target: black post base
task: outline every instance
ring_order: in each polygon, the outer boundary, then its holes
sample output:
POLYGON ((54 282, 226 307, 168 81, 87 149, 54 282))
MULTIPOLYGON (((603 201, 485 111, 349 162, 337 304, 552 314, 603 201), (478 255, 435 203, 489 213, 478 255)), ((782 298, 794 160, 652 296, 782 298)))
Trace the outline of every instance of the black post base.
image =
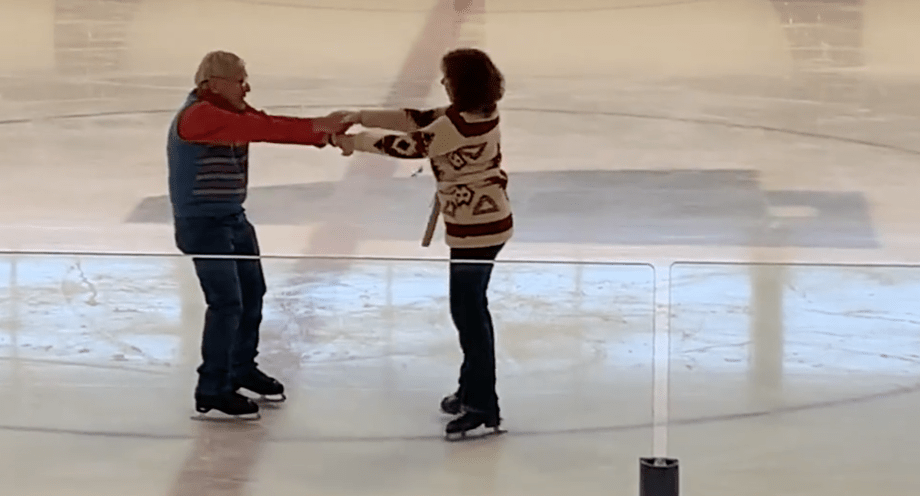
POLYGON ((679 479, 678 460, 669 458, 640 458, 640 496, 679 496, 679 479))

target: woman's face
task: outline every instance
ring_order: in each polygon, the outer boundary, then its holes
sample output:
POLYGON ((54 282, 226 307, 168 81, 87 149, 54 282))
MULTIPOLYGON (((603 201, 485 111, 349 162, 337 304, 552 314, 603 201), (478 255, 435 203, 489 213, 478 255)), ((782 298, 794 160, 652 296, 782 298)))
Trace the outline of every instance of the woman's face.
POLYGON ((453 95, 452 91, 451 86, 447 77, 442 68, 442 78, 440 82, 444 87, 447 95, 452 102, 453 100, 453 95))

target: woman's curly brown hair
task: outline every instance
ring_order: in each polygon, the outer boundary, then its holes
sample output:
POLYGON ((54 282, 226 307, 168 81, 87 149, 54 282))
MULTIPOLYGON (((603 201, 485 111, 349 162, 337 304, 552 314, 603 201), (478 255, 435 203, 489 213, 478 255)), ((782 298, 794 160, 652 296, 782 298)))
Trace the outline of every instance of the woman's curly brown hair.
POLYGON ((496 104, 502 97, 504 93, 504 77, 486 54, 480 50, 471 48, 464 48, 451 51, 442 58, 442 66, 446 80, 445 84, 449 85, 452 98, 452 105, 457 111, 489 114, 497 108, 496 104))

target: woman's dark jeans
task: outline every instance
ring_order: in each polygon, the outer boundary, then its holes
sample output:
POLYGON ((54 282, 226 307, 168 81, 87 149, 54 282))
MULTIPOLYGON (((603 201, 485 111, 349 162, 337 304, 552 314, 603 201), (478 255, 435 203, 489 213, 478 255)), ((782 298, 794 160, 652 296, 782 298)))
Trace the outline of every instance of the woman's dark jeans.
POLYGON ((493 324, 488 306, 487 291, 493 267, 492 263, 504 245, 484 248, 451 249, 450 278, 449 287, 451 316, 458 331, 460 343, 464 358, 460 371, 458 395, 461 403, 466 410, 498 416, 499 412, 496 383, 495 345, 493 324), (489 263, 464 263, 459 260, 483 260, 489 263))

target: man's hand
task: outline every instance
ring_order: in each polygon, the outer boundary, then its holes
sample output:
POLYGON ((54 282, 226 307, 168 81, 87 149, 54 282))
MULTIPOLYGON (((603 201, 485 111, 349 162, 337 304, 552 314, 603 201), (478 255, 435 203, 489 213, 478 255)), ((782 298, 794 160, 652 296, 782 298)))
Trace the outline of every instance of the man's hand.
POLYGON ((314 146, 318 148, 323 148, 327 145, 331 143, 332 135, 330 134, 325 134, 323 137, 322 141, 313 145, 314 146))
POLYGON ((313 118, 313 126, 315 131, 332 134, 339 134, 344 133, 357 121, 353 121, 355 112, 347 111, 335 111, 324 117, 313 118))

